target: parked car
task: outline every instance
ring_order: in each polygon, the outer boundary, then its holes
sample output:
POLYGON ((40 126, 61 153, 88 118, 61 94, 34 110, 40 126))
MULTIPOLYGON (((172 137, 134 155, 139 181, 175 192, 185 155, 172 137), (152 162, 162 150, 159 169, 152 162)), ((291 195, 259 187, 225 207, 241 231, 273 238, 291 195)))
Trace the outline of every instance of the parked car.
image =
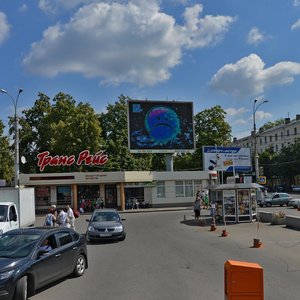
POLYGON ((300 186, 292 186, 292 192, 300 192, 300 186))
POLYGON ((122 222, 126 218, 122 218, 116 209, 95 209, 90 219, 86 219, 87 222, 89 222, 86 234, 87 241, 92 242, 92 241, 109 240, 122 241, 126 239, 126 234, 124 226, 122 222))
POLYGON ((268 195, 257 204, 261 207, 265 206, 269 207, 275 205, 283 206, 284 205, 288 206, 289 202, 292 198, 288 193, 273 193, 269 195, 268 195))
POLYGON ((15 229, 7 232, 0 236, 0 299, 4 299, 25 300, 29 297, 34 294, 35 290, 40 288, 69 275, 80 276, 84 274, 85 270, 88 266, 87 259, 87 250, 85 237, 71 229, 59 227, 30 227, 15 229), (47 247, 43 246, 47 244, 47 247))
POLYGON ((296 208, 300 207, 300 199, 292 199, 291 201, 290 199, 288 206, 290 206, 294 208, 296 208))

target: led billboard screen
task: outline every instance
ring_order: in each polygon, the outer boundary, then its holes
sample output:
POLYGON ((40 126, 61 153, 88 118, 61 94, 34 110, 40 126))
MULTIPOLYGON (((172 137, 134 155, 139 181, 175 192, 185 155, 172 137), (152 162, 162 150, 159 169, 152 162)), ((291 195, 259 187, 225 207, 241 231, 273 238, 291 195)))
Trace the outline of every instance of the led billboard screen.
POLYGON ((193 102, 162 101, 129 100, 128 103, 128 140, 130 153, 173 153, 177 152, 186 153, 191 153, 195 151, 195 146, 193 116, 193 102))

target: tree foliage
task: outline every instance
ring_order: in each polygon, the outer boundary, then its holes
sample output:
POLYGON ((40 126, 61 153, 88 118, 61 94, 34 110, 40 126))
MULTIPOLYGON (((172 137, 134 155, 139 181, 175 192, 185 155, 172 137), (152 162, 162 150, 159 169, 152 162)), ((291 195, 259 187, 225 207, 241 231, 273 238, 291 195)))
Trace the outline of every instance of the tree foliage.
POLYGON ((264 167, 264 174, 267 178, 271 179, 274 177, 279 178, 282 182, 286 181, 290 185, 294 183, 293 181, 295 176, 299 175, 300 165, 300 139, 296 139, 295 143, 283 148, 280 152, 276 153, 272 147, 271 147, 262 153, 259 158, 260 166, 264 167))
POLYGON ((3 123, 0 119, 0 172, 0 179, 4 179, 7 183, 11 183, 13 181, 14 173, 14 161, 12 152, 10 146, 8 137, 4 135, 4 128, 5 128, 3 123))
POLYGON ((229 124, 225 121, 226 113, 219 105, 217 105, 209 109, 206 109, 196 114, 194 117, 195 137, 196 141, 196 150, 194 154, 180 155, 176 158, 176 169, 202 169, 203 154, 202 153, 202 146, 213 145, 220 146, 229 144, 231 140, 231 128, 229 124))
POLYGON ((113 104, 107 104, 106 112, 99 115, 99 119, 102 127, 103 138, 104 138, 106 150, 109 154, 109 160, 105 167, 111 170, 151 170, 152 168, 153 156, 145 154, 130 154, 128 147, 128 140, 127 117, 127 101, 131 99, 122 95, 118 98, 118 101, 113 104))
MULTIPOLYGON (((21 121, 22 128, 20 134, 20 146, 22 153, 26 158, 27 162, 25 166, 21 166, 23 172, 37 172, 37 154, 45 151, 49 151, 51 155, 66 156, 77 155, 83 150, 89 149, 90 153, 94 153, 101 150, 101 127, 95 111, 89 104, 85 104, 81 102, 77 105, 75 100, 69 95, 62 93, 57 94, 53 100, 52 106, 49 98, 41 92, 33 107, 23 112, 24 116, 21 121)), ((83 171, 89 169, 86 167, 74 165, 67 167, 63 166, 54 168, 49 166, 44 170, 48 172, 75 171, 83 171)))
POLYGON ((275 122, 269 121, 263 125, 260 129, 265 130, 270 129, 279 125, 280 125, 284 124, 284 120, 285 119, 281 118, 274 121, 275 122))

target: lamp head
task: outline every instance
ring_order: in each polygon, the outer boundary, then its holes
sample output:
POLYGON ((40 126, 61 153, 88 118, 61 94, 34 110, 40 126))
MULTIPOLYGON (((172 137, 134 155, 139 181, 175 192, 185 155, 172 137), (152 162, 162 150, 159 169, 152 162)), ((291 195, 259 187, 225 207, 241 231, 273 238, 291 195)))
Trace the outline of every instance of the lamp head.
POLYGON ((19 90, 19 94, 23 92, 23 89, 21 87, 19 90))
POLYGON ((1 91, 0 89, 1 93, 6 93, 8 92, 4 89, 1 89, 1 91))

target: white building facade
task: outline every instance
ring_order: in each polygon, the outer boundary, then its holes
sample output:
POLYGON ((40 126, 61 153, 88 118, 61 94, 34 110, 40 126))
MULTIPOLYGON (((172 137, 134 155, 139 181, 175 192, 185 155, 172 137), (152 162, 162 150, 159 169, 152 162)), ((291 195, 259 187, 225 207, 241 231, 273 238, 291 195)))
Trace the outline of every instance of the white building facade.
MULTIPOLYGON (((259 130, 256 136, 257 142, 257 152, 260 153, 264 152, 267 149, 271 147, 277 152, 281 151, 283 148, 295 143, 295 140, 300 138, 300 114, 297 114, 295 119, 293 121, 289 118, 285 118, 284 124, 279 125, 275 127, 265 130, 259 130)), ((235 146, 246 147, 251 148, 252 154, 254 151, 254 135, 252 131, 252 135, 240 139, 234 138, 232 145, 235 146)))
POLYGON ((207 171, 179 171, 161 172, 139 171, 123 171, 121 172, 92 172, 58 173, 20 174, 20 185, 35 188, 35 192, 36 210, 45 210, 51 205, 62 207, 68 204, 72 206, 74 209, 81 208, 85 211, 91 211, 99 206, 102 199, 105 203, 105 207, 117 208, 123 210, 132 208, 132 199, 136 199, 141 204, 139 208, 146 207, 163 207, 192 205, 195 199, 195 195, 198 190, 202 190, 209 182, 209 175, 207 171))

